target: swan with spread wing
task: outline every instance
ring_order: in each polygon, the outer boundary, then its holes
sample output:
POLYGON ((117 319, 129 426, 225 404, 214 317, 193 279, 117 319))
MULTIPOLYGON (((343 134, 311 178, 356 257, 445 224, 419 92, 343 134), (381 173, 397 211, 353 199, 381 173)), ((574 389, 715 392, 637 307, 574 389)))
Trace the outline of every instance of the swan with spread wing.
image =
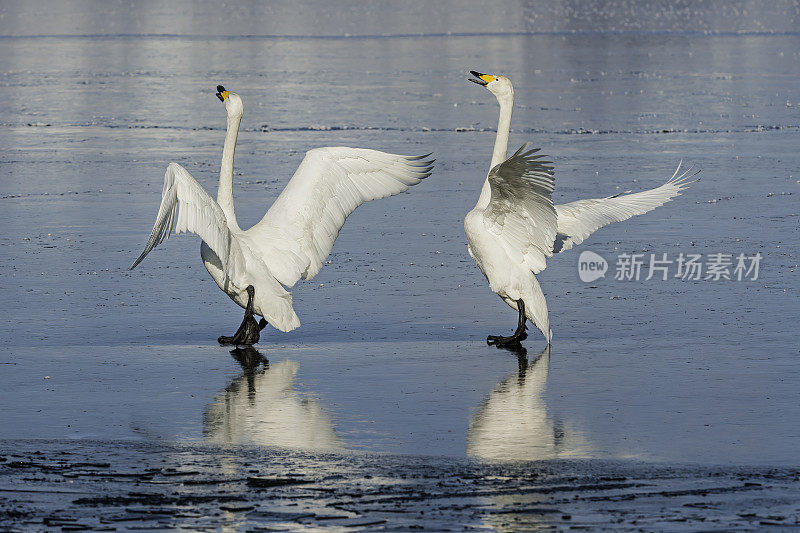
POLYGON ((144 250, 130 268, 135 268, 153 248, 165 240, 172 233, 190 232, 202 237, 201 256, 206 268, 219 287, 245 310, 244 318, 235 335, 218 337, 219 343, 249 345, 257 342, 261 331, 268 323, 284 332, 298 328, 300 322, 292 306, 292 296, 285 287, 291 288, 300 278, 311 279, 318 273, 348 215, 364 202, 394 195, 406 190, 430 175, 433 161, 423 156, 408 157, 367 149, 340 147, 326 147, 309 150, 294 175, 260 222, 245 231, 239 227, 234 210, 232 186, 234 152, 243 111, 242 99, 218 85, 217 97, 225 104, 227 115, 227 131, 224 144, 216 202, 181 165, 170 163, 165 174, 161 203, 152 232, 144 250), (263 317, 256 323, 255 315, 263 317))
POLYGON ((469 80, 484 87, 494 94, 500 106, 500 115, 490 169, 475 207, 464 219, 469 252, 489 282, 491 289, 518 313, 517 329, 512 336, 488 336, 487 342, 498 346, 515 345, 526 338, 526 321, 530 320, 543 334, 549 344, 552 337, 546 300, 535 275, 546 268, 546 258, 579 244, 595 231, 609 224, 651 211, 677 196, 690 182, 690 168, 679 175, 680 165, 673 176, 660 187, 631 194, 625 193, 603 198, 582 200, 555 206, 551 197, 554 189, 553 166, 541 155, 524 145, 510 157, 506 158, 514 95, 513 86, 507 77, 470 71, 475 78, 469 80))

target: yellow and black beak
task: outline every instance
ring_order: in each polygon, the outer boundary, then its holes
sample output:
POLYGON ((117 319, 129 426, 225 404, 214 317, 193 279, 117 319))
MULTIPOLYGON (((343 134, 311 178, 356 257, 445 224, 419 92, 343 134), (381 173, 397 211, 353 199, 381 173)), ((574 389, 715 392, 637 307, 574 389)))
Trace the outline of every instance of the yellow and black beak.
POLYGON ((485 87, 487 85, 491 82, 496 80, 495 76, 487 74, 483 74, 476 71, 470 71, 471 74, 477 78, 477 79, 470 78, 469 81, 480 85, 485 87))
POLYGON ((221 85, 217 85, 217 91, 216 96, 221 100, 219 101, 223 102, 228 98, 230 93, 221 85))

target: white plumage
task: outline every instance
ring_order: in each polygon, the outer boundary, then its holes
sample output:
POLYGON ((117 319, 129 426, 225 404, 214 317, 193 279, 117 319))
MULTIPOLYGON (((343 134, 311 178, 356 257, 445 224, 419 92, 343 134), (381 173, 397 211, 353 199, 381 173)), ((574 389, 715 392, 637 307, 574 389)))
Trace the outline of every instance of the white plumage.
POLYGON ((660 187, 632 194, 624 193, 598 199, 586 199, 555 206, 558 224, 558 237, 554 253, 565 251, 580 243, 596 230, 611 223, 625 220, 633 216, 646 213, 660 206, 675 197, 691 183, 690 179, 694 174, 690 174, 691 167, 680 174, 681 162, 672 177, 660 187))
POLYGON ((496 96, 500 107, 500 117, 490 170, 475 208, 464 219, 469 252, 489 282, 491 289, 517 311, 519 299, 525 304, 525 315, 544 335, 549 344, 552 338, 546 301, 535 275, 546 268, 546 258, 581 243, 592 233, 603 226, 648 212, 677 196, 690 182, 690 169, 680 174, 680 167, 666 183, 656 188, 633 194, 620 194, 604 198, 582 200, 554 206, 551 195, 554 188, 553 167, 525 145, 506 160, 506 155, 513 103, 513 86, 508 78, 473 72, 478 79, 471 80, 487 88, 496 96))
POLYGON ((318 273, 348 215, 364 202, 394 195, 404 191, 429 175, 430 165, 419 157, 407 157, 372 150, 341 147, 326 147, 309 151, 289 183, 260 222, 248 231, 249 235, 261 242, 260 255, 279 281, 290 287, 300 278, 311 279, 318 273))
POLYGON ((202 238, 201 255, 207 269, 221 289, 243 308, 249 299, 246 290, 249 284, 255 288, 254 311, 282 332, 298 328, 300 322, 292 307, 292 295, 282 286, 291 287, 301 278, 309 279, 318 273, 348 215, 364 202, 397 194, 406 190, 431 174, 432 162, 423 160, 427 156, 410 157, 366 149, 339 147, 316 148, 308 152, 290 181, 260 222, 248 230, 239 228, 234 212, 232 191, 234 151, 243 109, 240 97, 223 89, 228 119, 217 200, 213 200, 181 165, 170 163, 165 174, 161 205, 150 237, 143 252, 130 268, 136 267, 153 248, 168 238, 172 231, 195 233, 202 238))

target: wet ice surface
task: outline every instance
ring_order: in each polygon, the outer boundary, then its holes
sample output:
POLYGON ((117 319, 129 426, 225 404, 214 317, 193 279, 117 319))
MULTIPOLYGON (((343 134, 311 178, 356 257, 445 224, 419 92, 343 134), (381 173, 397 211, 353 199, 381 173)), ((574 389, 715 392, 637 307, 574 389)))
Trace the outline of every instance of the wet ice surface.
MULTIPOLYGON (((300 23, 248 32, 300 37, 206 37, 202 27, 174 32, 141 21, 131 29, 99 24, 103 31, 71 26, 69 16, 30 30, 31 13, 2 8, 4 34, 41 36, 1 38, 0 75, 6 102, 0 110, 0 249, 2 321, 0 435, 6 439, 134 440, 160 443, 257 444, 304 450, 322 464, 328 452, 361 451, 498 460, 577 458, 708 464, 797 465, 800 394, 796 333, 798 256, 800 63, 798 35, 756 33, 708 35, 695 32, 662 34, 445 35, 431 25, 423 36, 318 39, 300 23), (164 169, 169 161, 179 161, 213 194, 224 132, 224 110, 213 94, 218 82, 242 95, 246 109, 236 156, 236 211, 242 227, 257 222, 311 147, 345 144, 410 154, 436 152, 437 172, 407 194, 362 206, 349 218, 323 271, 292 290, 303 327, 288 334, 265 329, 258 351, 269 363, 219 347, 214 340, 238 326, 242 311, 217 289, 200 262, 198 238, 173 236, 132 273, 126 270, 145 242, 158 206, 164 169), (511 145, 530 141, 554 158, 557 203, 662 184, 682 158, 703 168, 702 178, 685 195, 650 214, 603 229, 576 249, 553 259, 539 277, 548 299, 555 342, 549 355, 532 331, 526 358, 485 346, 485 335, 512 331, 515 314, 492 293, 467 253, 461 220, 476 200, 491 153, 498 108, 490 94, 465 80, 468 69, 504 73, 514 81, 517 95, 511 145), (579 251, 592 250, 612 261, 619 252, 763 254, 758 281, 599 281, 585 285, 576 277, 579 251)), ((386 17, 363 34, 410 33, 408 21, 386 17)), ((482 12, 464 9, 454 30, 477 31, 482 12)))
POLYGON ((170 529, 255 531, 326 530, 342 531, 365 530, 407 531, 412 529, 522 531, 612 528, 616 530, 762 530, 768 526, 798 527, 800 516, 797 506, 800 473, 796 469, 728 467, 681 467, 620 462, 555 460, 521 464, 483 464, 443 458, 362 454, 316 454, 259 447, 226 447, 117 443, 110 445, 84 440, 65 450, 62 441, 0 441, 0 508, 0 517, 7 528, 82 530, 170 529))

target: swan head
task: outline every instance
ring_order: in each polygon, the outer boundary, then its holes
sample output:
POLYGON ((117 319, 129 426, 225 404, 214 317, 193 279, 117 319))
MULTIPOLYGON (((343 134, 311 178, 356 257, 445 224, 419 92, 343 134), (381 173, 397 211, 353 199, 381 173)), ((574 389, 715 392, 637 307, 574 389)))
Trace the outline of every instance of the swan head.
POLYGON ((241 99, 238 94, 226 90, 222 85, 218 85, 216 96, 225 104, 228 117, 241 117, 243 114, 243 104, 241 99))
POLYGON ((471 78, 468 80, 484 87, 494 94, 499 99, 504 97, 513 96, 513 87, 511 82, 507 77, 500 75, 483 74, 475 71, 469 71, 476 78, 471 78))

